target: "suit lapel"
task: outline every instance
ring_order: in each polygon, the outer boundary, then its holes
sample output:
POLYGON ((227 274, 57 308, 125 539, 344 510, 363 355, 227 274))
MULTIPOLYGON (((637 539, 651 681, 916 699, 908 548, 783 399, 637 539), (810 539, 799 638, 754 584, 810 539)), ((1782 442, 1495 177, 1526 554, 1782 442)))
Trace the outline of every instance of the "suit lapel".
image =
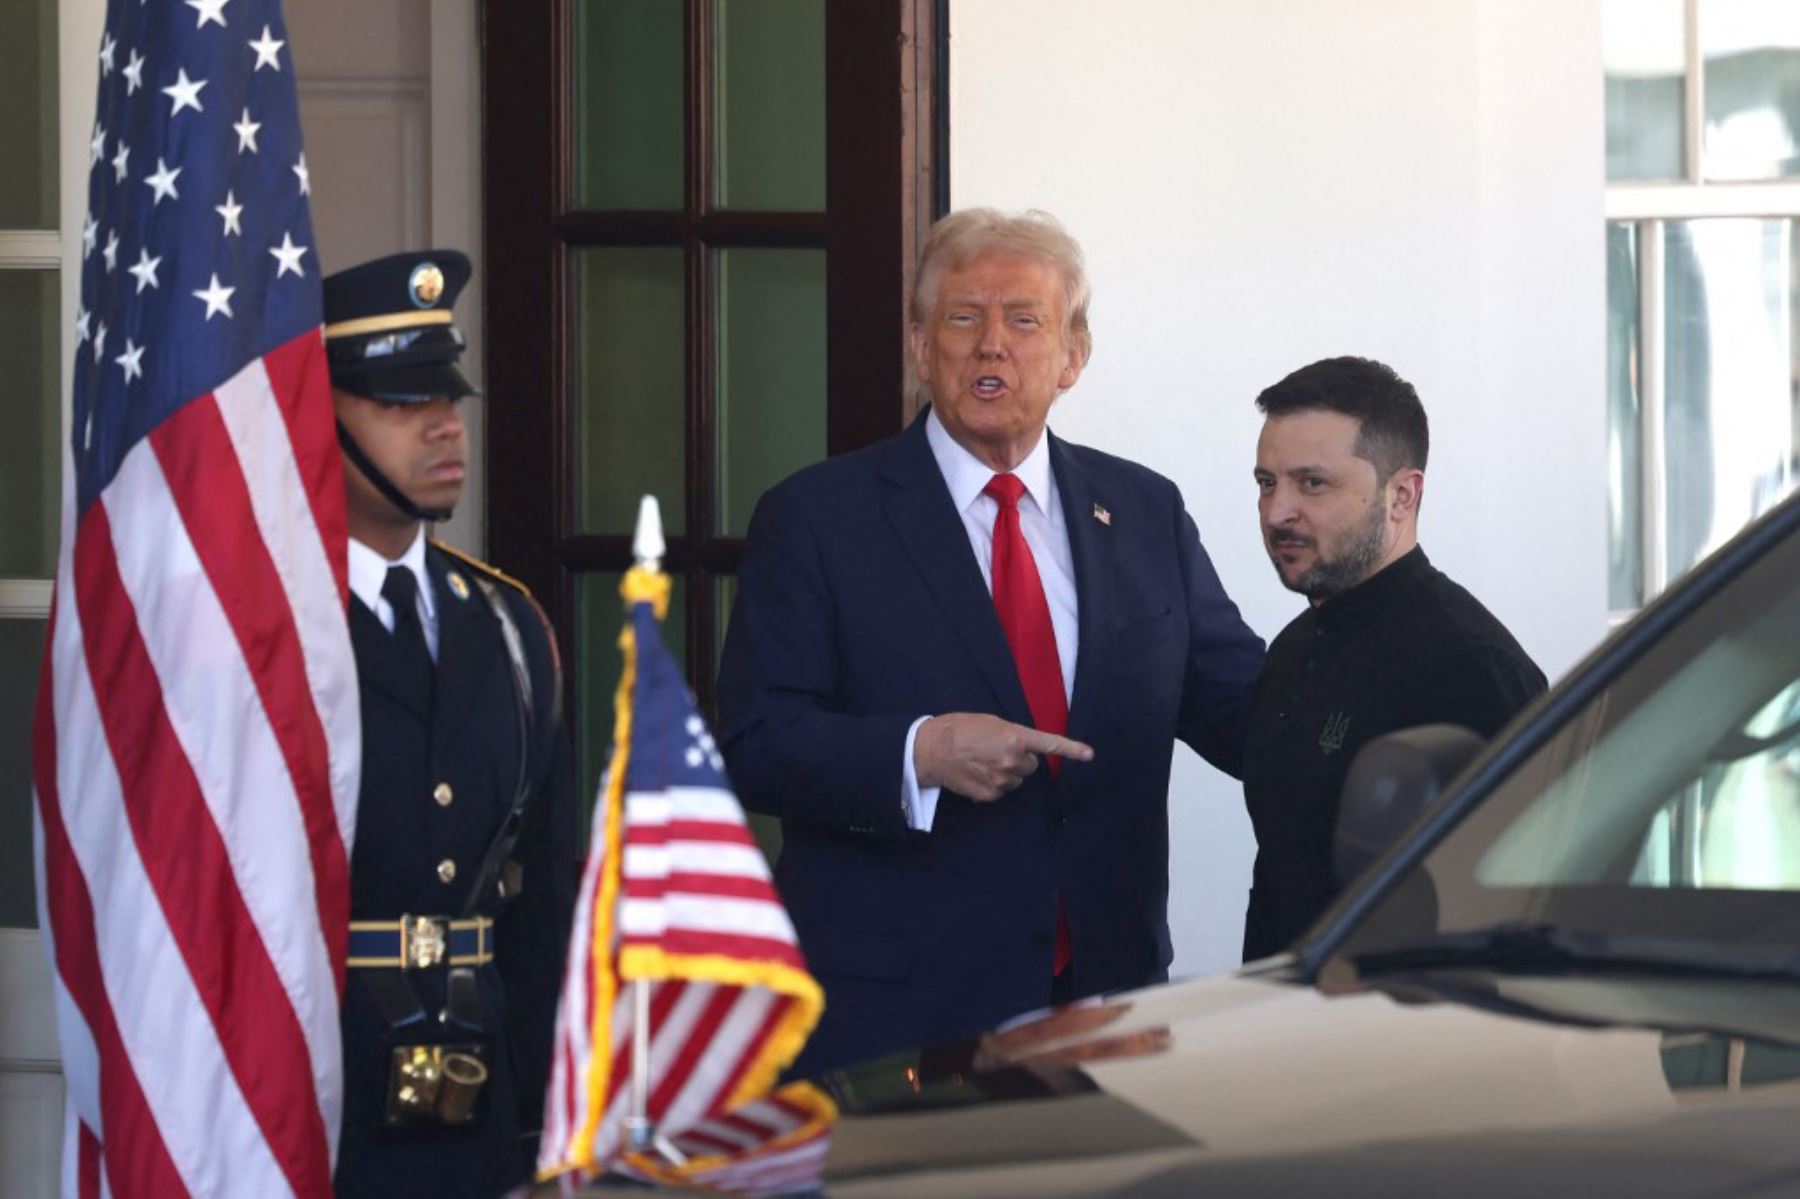
POLYGON ((968 535, 952 502, 925 435, 925 419, 922 413, 902 436, 888 445, 880 470, 890 487, 885 511, 891 527, 992 690, 1006 719, 1030 726, 1030 711, 992 601, 970 549, 968 535))
POLYGON ((1077 741, 1085 738, 1093 718, 1115 590, 1115 548, 1110 525, 1098 519, 1107 498, 1096 493, 1093 480, 1064 443, 1049 433, 1051 463, 1056 479, 1073 561, 1078 600, 1079 644, 1069 720, 1069 735, 1077 741))
POLYGON ((361 685, 385 695, 416 715, 423 723, 431 720, 432 696, 404 684, 415 673, 406 666, 396 645, 394 637, 363 602, 352 595, 349 606, 350 628, 361 685))
POLYGON ((434 548, 427 547, 427 572, 434 588, 438 629, 437 702, 433 738, 433 755, 440 759, 452 748, 447 742, 454 736, 466 736, 471 726, 467 712, 479 699, 493 665, 493 656, 499 647, 499 636, 485 635, 494 618, 474 579, 434 548), (454 570, 462 587, 451 586, 448 576, 454 570))

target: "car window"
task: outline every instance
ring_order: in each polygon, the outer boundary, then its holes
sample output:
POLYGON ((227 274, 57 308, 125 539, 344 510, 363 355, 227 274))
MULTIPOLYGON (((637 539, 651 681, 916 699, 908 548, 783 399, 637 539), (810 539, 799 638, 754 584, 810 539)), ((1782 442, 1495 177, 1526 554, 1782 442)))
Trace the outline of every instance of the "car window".
POLYGON ((1660 933, 1725 941, 1800 942, 1800 534, 1789 534, 1649 646, 1503 780, 1400 881, 1350 938, 1354 952, 1434 933, 1483 929, 1505 923, 1547 924, 1606 932, 1660 933))
POLYGON ((1791 683, 1733 735, 1724 752, 1705 762, 1697 774, 1674 792, 1657 812, 1645 837, 1630 881, 1639 886, 1800 890, 1800 683, 1791 683))

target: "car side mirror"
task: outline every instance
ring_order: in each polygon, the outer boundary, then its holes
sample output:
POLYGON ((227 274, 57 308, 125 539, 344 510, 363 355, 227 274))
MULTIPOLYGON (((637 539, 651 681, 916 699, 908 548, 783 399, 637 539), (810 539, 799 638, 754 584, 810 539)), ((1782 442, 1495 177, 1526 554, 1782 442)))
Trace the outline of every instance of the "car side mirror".
POLYGON ((1342 791, 1334 837, 1334 867, 1339 885, 1348 885, 1374 863, 1420 815, 1430 807, 1449 784, 1486 746, 1483 738, 1463 727, 1445 723, 1414 727, 1378 737, 1362 747, 1350 765, 1342 791))

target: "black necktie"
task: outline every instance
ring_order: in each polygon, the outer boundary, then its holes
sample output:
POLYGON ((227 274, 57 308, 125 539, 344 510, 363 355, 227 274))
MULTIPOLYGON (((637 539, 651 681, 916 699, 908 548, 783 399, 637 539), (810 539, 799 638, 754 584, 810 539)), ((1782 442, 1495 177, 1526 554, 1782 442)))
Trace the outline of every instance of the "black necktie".
POLYGON ((404 675, 402 681, 409 691, 428 699, 433 691, 434 666, 426 644, 418 612, 416 575, 404 566, 393 566, 388 569, 382 592, 392 610, 394 620, 393 635, 404 675))

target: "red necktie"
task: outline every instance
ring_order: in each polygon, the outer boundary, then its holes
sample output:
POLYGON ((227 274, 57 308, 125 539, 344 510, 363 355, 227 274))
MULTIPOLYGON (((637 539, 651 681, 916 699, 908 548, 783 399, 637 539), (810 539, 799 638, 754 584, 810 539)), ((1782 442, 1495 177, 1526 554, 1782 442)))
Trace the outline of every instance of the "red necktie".
MULTIPOLYGON (((1026 488, 1021 480, 1009 473, 994 476, 983 490, 999 503, 994 527, 991 566, 992 596, 1003 632, 1009 645, 1036 729, 1060 736, 1066 734, 1068 714, 1062 671, 1049 608, 1035 561, 1021 530, 1018 503, 1026 488)), ((1060 895, 1053 972, 1061 976, 1072 958, 1072 944, 1060 895)), ((1049 757, 1049 767, 1054 777, 1060 768, 1060 757, 1049 757)))

